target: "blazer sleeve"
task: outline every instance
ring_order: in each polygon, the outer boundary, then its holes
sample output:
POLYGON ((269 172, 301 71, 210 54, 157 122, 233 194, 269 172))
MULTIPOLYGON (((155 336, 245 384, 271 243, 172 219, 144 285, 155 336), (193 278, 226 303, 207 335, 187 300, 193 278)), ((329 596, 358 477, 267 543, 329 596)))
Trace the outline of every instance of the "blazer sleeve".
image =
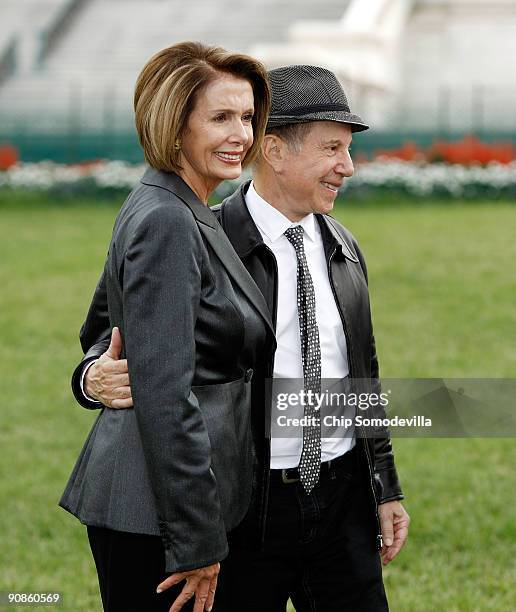
POLYGON ((136 229, 125 251, 120 271, 122 288, 123 326, 122 331, 131 382, 136 417, 151 483, 155 497, 160 529, 165 549, 167 572, 177 572, 206 566, 222 560, 229 552, 215 478, 211 468, 211 450, 209 437, 198 402, 192 390, 196 353, 194 330, 200 305, 203 242, 193 216, 187 207, 169 202, 149 212, 136 229))
POLYGON ((81 328, 80 335, 80 342, 84 353, 84 357, 72 373, 71 388, 76 400, 82 407, 90 409, 98 409, 103 406, 100 402, 92 401, 85 396, 81 387, 81 380, 84 369, 91 361, 97 358, 109 348, 111 329, 108 308, 106 285, 106 273, 105 268, 98 283, 84 323, 81 328))

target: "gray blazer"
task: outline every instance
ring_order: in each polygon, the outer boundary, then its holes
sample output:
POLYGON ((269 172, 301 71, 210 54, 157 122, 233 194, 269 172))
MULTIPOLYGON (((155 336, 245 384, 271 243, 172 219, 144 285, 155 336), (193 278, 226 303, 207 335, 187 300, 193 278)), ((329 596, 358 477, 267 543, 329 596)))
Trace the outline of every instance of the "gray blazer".
POLYGON ((110 325, 120 327, 133 391, 134 410, 102 410, 91 430, 59 504, 86 524, 135 533, 161 535, 164 542, 167 572, 183 571, 219 562, 227 553, 226 532, 235 527, 246 513, 252 494, 254 455, 250 424, 250 382, 256 360, 275 350, 272 322, 263 296, 237 256, 213 214, 177 175, 149 169, 123 206, 116 221, 105 267, 80 337, 96 337, 100 321, 105 330, 105 293, 107 297, 110 325))

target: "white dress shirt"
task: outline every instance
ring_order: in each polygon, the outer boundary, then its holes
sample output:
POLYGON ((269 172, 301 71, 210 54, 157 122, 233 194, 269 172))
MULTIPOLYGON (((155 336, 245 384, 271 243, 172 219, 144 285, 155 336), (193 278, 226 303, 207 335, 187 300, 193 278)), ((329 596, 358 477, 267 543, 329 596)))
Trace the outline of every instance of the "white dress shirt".
MULTIPOLYGON (((346 341, 339 313, 330 284, 327 265, 322 238, 318 222, 313 214, 309 214, 298 223, 293 223, 279 211, 265 201, 256 191, 252 181, 245 197, 248 209, 265 243, 271 250, 276 258, 278 269, 277 324, 276 328, 277 348, 274 360, 273 378, 303 379, 300 333, 297 305, 297 258, 294 248, 283 233, 290 227, 300 224, 304 230, 304 247, 307 261, 314 287, 316 303, 316 317, 319 333, 321 353, 321 379, 341 379, 349 375, 346 341)), ((296 436, 286 438, 272 437, 271 442, 271 469, 297 468, 301 456, 302 446, 302 430, 296 436)), ((322 438, 322 462, 334 459, 351 449, 355 443, 353 436, 346 437, 339 433, 338 437, 322 438)), ((273 407, 272 415, 277 415, 273 407)), ((294 414, 289 410, 288 416, 294 414)))

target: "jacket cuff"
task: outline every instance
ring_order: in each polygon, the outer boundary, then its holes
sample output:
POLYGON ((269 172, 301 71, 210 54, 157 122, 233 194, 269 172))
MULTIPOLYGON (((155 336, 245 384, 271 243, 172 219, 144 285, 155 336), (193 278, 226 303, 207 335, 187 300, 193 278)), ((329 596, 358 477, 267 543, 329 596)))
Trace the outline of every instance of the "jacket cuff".
POLYGON ((374 477, 377 499, 379 504, 398 499, 403 499, 404 497, 395 467, 374 471, 374 477))
POLYGON ((80 379, 80 389, 82 394, 85 398, 87 400, 100 405, 101 402, 88 395, 85 390, 84 382, 87 372, 93 364, 99 360, 97 359, 93 359, 84 364, 82 369, 82 373, 80 379))
POLYGON ((98 409, 103 406, 100 402, 90 399, 83 393, 82 382, 83 375, 92 362, 98 359, 99 356, 93 356, 82 361, 81 361, 74 371, 72 375, 71 385, 72 391, 77 402, 83 407, 89 409, 98 409))
POLYGON ((207 526, 204 533, 198 533, 197 529, 186 531, 180 534, 178 529, 171 524, 160 521, 159 526, 165 551, 166 571, 172 573, 188 571, 211 565, 221 561, 227 556, 229 551, 226 534, 223 527, 214 534, 211 526, 207 526), (190 536, 195 533, 195 540, 190 536))

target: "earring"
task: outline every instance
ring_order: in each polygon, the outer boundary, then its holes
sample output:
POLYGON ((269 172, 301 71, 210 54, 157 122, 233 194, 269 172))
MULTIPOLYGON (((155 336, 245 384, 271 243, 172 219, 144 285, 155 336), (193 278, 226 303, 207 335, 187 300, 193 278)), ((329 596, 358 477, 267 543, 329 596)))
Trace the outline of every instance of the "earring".
POLYGON ((181 141, 179 138, 175 140, 174 147, 175 150, 178 151, 181 149, 181 141))

